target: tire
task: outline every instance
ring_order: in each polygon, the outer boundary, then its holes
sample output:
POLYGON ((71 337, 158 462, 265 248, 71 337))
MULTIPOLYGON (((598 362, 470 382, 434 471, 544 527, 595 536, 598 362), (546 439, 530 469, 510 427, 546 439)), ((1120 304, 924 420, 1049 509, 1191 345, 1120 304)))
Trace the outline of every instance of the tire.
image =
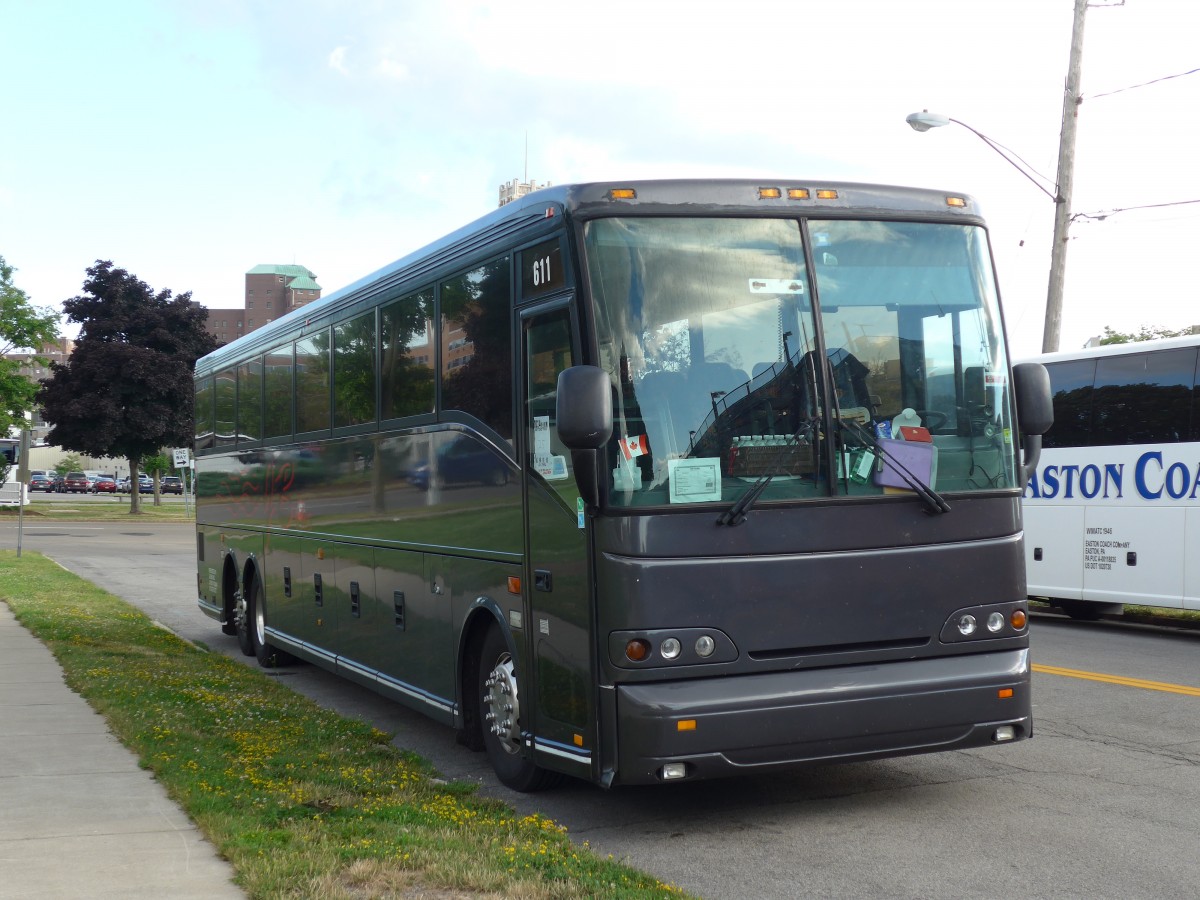
POLYGON ((1061 600, 1056 603, 1071 619, 1079 621, 1097 621, 1101 619, 1103 611, 1099 605, 1083 601, 1071 601, 1061 600))
POLYGON ((279 666, 292 664, 296 660, 289 654, 270 645, 265 632, 266 622, 266 602, 261 580, 256 577, 253 584, 249 611, 249 618, 255 650, 254 654, 260 666, 264 668, 273 668, 279 666))
POLYGON ((245 597, 245 593, 240 587, 234 595, 233 615, 238 643, 243 655, 250 656, 256 656, 256 647, 254 643, 254 630, 252 625, 250 605, 251 601, 245 597))
POLYGON ((519 792, 533 792, 551 787, 561 781, 561 775, 541 768, 524 756, 521 742, 519 681, 514 659, 499 627, 493 623, 488 629, 480 649, 476 694, 479 699, 480 719, 484 749, 499 780, 508 787, 519 792))

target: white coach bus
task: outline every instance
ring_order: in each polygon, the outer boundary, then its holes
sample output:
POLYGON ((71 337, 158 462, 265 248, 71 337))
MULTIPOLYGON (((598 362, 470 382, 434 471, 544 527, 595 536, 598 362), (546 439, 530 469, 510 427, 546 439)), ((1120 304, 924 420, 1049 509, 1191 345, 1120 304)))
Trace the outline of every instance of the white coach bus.
POLYGON ((1045 437, 1040 461, 1024 492, 1025 547, 1029 596, 1046 599, 1075 618, 1093 619, 1131 604, 1200 610, 1200 404, 1197 400, 1199 335, 1185 337, 1048 354, 1038 357, 1050 374, 1055 423, 1045 437))

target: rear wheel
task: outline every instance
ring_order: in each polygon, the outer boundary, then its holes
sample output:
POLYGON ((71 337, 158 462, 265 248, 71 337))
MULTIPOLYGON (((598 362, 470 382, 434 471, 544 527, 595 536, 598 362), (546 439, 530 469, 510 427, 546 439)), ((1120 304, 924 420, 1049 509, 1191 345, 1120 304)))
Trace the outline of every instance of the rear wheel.
POLYGON ((247 656, 256 656, 256 651, 252 624, 250 620, 250 606, 243 589, 239 588, 234 595, 233 616, 239 646, 243 654, 247 656))
POLYGON ((560 775, 537 766, 522 754, 520 691, 515 661, 498 626, 492 625, 487 632, 481 646, 477 680, 477 695, 480 699, 481 724, 484 748, 499 780, 508 787, 521 792, 534 792, 551 786, 562 780, 560 775))

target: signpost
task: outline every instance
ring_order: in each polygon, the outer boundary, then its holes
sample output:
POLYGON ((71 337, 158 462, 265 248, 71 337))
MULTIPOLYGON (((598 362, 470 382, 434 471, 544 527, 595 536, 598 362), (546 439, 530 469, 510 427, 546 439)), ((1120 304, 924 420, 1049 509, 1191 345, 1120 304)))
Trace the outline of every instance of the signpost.
POLYGON ((191 509, 189 497, 188 470, 190 466, 190 455, 189 448, 173 448, 172 452, 173 458, 173 464, 176 469, 181 470, 181 476, 183 483, 183 496, 185 504, 185 515, 191 515, 191 509))

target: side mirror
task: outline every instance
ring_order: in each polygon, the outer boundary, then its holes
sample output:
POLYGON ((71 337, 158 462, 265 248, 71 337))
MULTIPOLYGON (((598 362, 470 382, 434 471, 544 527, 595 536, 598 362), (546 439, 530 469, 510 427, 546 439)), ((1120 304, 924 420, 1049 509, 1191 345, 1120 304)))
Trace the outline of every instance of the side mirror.
POLYGON ((597 508, 600 501, 600 451, 611 438, 613 426, 612 397, 612 382, 604 370, 595 366, 581 365, 568 368, 559 374, 557 387, 556 424, 559 438, 565 446, 571 450, 572 464, 580 495, 589 507, 597 508))
POLYGON ((1045 366, 1039 363, 1022 363, 1013 367, 1014 388, 1018 419, 1021 428, 1023 452, 1023 460, 1020 467, 1021 487, 1025 485, 1036 469, 1042 446, 1042 437, 1053 424, 1053 410, 1049 376, 1045 366))
POLYGON ((565 446, 573 450, 597 450, 606 445, 612 434, 613 423, 611 379, 604 370, 596 366, 580 365, 563 370, 558 376, 556 413, 558 436, 565 446))
POLYGON ((1022 433, 1028 435, 1044 435, 1053 424, 1053 410, 1049 376, 1045 366, 1040 363, 1022 363, 1013 367, 1018 418, 1022 433))

